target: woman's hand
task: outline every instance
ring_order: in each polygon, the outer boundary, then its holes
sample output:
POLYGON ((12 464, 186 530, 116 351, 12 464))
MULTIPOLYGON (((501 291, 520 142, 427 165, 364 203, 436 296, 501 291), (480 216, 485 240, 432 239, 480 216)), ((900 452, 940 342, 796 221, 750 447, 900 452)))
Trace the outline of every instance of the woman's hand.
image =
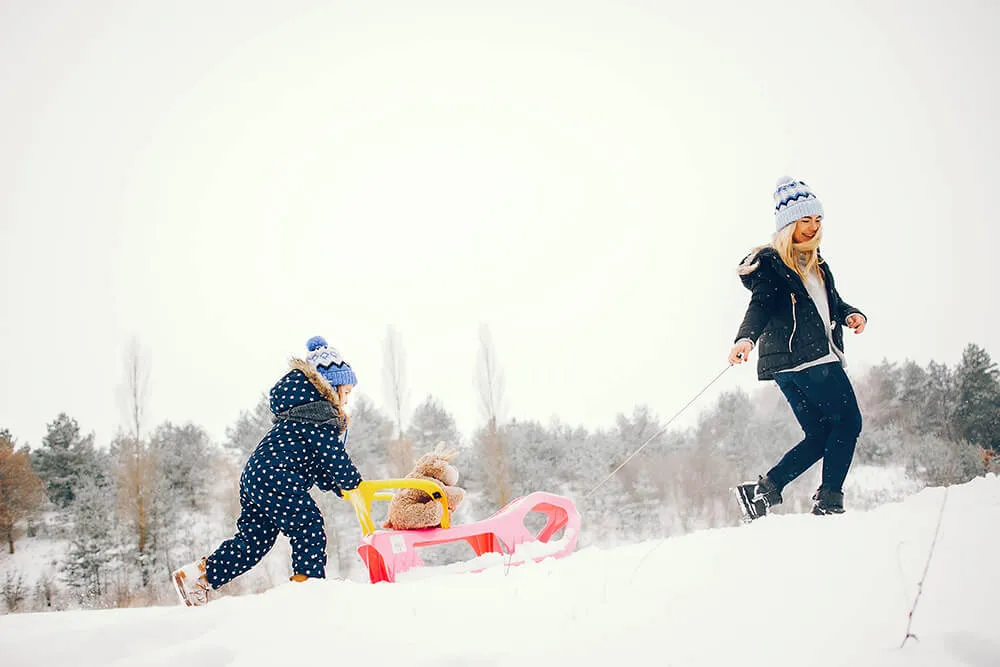
POLYGON ((753 348, 752 342, 748 339, 741 339, 734 344, 729 355, 729 364, 739 364, 748 360, 749 354, 753 348))
POLYGON ((859 313, 853 313, 846 318, 846 324, 853 330, 855 334, 859 334, 864 331, 866 323, 865 317, 859 313))

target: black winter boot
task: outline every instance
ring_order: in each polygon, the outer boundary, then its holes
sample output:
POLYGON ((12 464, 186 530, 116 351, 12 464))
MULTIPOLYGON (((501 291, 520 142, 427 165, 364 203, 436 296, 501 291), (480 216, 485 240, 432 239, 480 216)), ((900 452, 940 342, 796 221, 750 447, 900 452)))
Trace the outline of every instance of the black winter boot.
POLYGON ((767 507, 772 507, 782 503, 782 497, 779 489, 768 476, 759 476, 755 491, 755 498, 763 500, 767 507))
POLYGON ((844 513, 843 498, 843 493, 827 489, 821 486, 811 498, 815 501, 811 514, 818 515, 839 514, 844 513))
POLYGON ((745 522, 749 522, 766 515, 768 508, 782 502, 781 494, 776 485, 767 476, 759 476, 757 483, 749 482, 738 485, 735 490, 745 522))

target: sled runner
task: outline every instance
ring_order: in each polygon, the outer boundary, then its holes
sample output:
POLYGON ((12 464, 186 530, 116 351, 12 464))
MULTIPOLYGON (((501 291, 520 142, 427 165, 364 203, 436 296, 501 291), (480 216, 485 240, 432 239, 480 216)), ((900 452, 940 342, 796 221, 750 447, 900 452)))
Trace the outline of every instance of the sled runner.
POLYGON ((492 552, 509 556, 508 564, 515 565, 531 560, 540 561, 546 558, 561 558, 573 552, 579 535, 581 520, 573 502, 569 498, 544 492, 535 492, 512 501, 488 518, 476 522, 452 526, 447 501, 439 485, 427 480, 406 478, 398 479, 363 481, 356 489, 344 493, 344 497, 353 504, 363 533, 362 541, 357 550, 368 570, 371 583, 394 582, 399 574, 424 565, 417 550, 421 547, 464 541, 470 545, 478 557, 492 552), (390 500, 393 496, 386 489, 412 488, 422 490, 443 506, 441 527, 409 530, 377 530, 371 517, 371 505, 374 500, 390 500), (529 530, 524 523, 525 516, 535 511, 546 518, 546 524, 537 532, 529 530), (552 548, 526 549, 531 554, 519 556, 516 552, 519 546, 533 541, 552 548), (562 528, 566 530, 560 540, 551 539, 562 528))

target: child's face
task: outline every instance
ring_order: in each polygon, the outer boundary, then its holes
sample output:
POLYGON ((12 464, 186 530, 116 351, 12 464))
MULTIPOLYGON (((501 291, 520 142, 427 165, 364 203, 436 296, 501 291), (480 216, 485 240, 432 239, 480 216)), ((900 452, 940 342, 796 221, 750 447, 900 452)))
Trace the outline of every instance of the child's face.
POLYGON ((340 396, 341 402, 346 405, 349 399, 349 397, 353 389, 353 385, 341 385, 337 387, 340 396))

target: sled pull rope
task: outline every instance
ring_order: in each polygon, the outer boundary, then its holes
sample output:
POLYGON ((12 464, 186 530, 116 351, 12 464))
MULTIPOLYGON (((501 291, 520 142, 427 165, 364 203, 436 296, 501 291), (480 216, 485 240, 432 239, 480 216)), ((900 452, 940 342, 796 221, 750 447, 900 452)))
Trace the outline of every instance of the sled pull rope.
POLYGON ((941 503, 934 533, 925 565, 922 576, 917 585, 917 590, 915 598, 909 611, 907 620, 906 633, 899 647, 901 650, 910 638, 919 641, 918 637, 911 632, 913 616, 922 593, 924 583, 926 579, 935 549, 941 525, 943 520, 948 493, 950 486, 946 486, 941 503))
POLYGON ((637 449, 633 452, 617 467, 584 496, 584 500, 592 495, 626 465, 653 440, 664 433, 669 427, 672 422, 691 405, 732 367, 732 364, 728 365, 720 372, 669 419, 663 427, 651 436, 637 449))

